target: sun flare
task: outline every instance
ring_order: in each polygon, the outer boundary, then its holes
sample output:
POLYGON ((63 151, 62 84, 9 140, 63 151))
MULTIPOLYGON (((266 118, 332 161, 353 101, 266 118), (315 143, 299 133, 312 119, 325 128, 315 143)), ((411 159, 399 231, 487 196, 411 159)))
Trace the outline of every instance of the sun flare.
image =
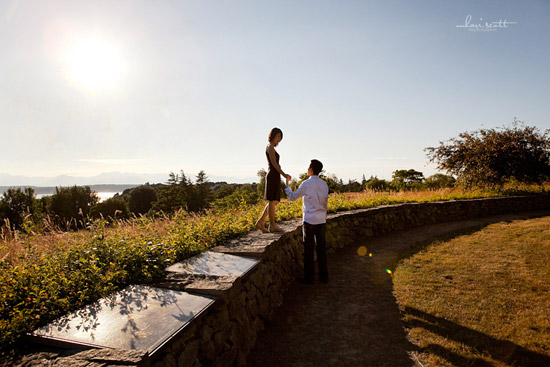
POLYGON ((116 87, 121 81, 122 75, 125 71, 124 58, 116 44, 100 37, 92 37, 85 39, 80 39, 72 45, 67 53, 66 59, 67 67, 67 75, 70 81, 80 88, 95 92, 104 89, 116 87))

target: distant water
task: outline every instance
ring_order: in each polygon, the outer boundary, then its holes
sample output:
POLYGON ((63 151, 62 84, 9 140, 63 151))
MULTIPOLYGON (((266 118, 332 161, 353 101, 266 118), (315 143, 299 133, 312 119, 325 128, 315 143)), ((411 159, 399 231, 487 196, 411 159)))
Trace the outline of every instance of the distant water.
MULTIPOLYGON (((96 193, 100 200, 98 201, 102 202, 113 197, 117 194, 121 194, 121 192, 98 192, 96 193)), ((50 196, 53 194, 36 194, 36 198, 39 199, 46 196, 50 196)))

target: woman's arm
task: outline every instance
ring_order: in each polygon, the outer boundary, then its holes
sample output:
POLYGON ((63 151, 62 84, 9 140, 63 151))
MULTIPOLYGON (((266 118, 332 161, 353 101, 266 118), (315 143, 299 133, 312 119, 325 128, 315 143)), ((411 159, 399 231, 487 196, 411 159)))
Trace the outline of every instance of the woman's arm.
POLYGON ((267 150, 270 158, 271 164, 282 176, 287 177, 287 174, 285 174, 280 166, 277 162, 275 154, 275 150, 273 146, 271 145, 269 145, 267 150))

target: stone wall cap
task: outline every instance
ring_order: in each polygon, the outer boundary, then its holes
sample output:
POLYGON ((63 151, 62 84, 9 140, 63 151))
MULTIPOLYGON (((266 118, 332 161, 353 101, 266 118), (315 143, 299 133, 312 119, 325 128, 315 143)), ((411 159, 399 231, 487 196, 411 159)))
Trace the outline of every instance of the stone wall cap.
POLYGON ((212 251, 206 251, 184 261, 174 264, 166 269, 167 272, 172 273, 197 274, 214 277, 227 276, 234 276, 239 277, 243 276, 253 269, 259 262, 259 260, 212 251))

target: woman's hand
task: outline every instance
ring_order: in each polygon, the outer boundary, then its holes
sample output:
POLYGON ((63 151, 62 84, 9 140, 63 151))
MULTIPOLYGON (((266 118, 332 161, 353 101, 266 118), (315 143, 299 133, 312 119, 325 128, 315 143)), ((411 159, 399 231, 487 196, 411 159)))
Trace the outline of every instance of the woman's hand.
POLYGON ((291 182, 292 177, 288 174, 286 174, 286 184, 288 187, 290 180, 291 182))

